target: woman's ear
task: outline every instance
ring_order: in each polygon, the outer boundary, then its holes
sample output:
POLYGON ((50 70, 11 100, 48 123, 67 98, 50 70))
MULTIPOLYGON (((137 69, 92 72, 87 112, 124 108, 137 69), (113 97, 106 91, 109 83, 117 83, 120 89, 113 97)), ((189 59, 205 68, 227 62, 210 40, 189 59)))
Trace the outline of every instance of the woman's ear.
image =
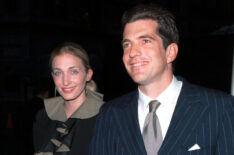
POLYGON ((93 74, 93 70, 92 69, 88 69, 86 81, 90 81, 92 78, 93 74))
POLYGON ((54 78, 54 75, 52 70, 51 73, 51 77, 54 78))
POLYGON ((167 63, 171 63, 176 59, 178 52, 178 45, 176 43, 172 43, 167 47, 166 52, 167 63))

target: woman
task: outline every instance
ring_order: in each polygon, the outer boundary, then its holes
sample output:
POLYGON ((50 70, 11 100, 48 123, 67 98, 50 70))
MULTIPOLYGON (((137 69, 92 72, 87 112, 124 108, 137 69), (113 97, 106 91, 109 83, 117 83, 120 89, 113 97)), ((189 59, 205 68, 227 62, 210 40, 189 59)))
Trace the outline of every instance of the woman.
POLYGON ((60 45, 52 51, 50 59, 51 72, 57 90, 61 96, 44 100, 45 108, 37 114, 37 117, 33 127, 34 144, 35 154, 46 155, 54 154, 69 155, 83 155, 88 154, 89 144, 91 140, 95 119, 101 105, 103 104, 102 95, 92 90, 92 87, 88 86, 89 84, 93 84, 92 78, 93 72, 90 66, 88 56, 84 49, 81 46, 71 42, 66 42, 60 45))

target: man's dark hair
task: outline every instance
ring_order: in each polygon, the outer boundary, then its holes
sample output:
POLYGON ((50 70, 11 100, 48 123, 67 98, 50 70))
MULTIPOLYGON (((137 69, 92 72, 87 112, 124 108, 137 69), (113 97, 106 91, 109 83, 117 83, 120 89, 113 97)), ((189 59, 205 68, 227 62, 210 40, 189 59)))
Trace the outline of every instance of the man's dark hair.
POLYGON ((152 4, 140 4, 124 12, 123 16, 122 17, 122 29, 123 31, 126 25, 126 24, 137 21, 138 20, 142 20, 149 19, 155 21, 158 23, 158 28, 156 31, 157 34, 161 37, 163 41, 163 45, 165 49, 166 49, 168 45, 172 43, 176 43, 179 44, 179 37, 178 28, 177 30, 175 19, 172 13, 166 9, 158 5, 154 4, 150 3, 152 4))

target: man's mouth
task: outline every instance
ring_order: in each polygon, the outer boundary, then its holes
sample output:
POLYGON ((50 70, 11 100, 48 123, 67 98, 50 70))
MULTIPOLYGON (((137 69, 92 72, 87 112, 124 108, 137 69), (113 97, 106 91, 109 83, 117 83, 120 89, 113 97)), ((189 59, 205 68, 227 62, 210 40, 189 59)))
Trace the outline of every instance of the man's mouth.
POLYGON ((147 63, 148 62, 144 61, 143 62, 131 63, 131 66, 136 67, 146 65, 147 63))

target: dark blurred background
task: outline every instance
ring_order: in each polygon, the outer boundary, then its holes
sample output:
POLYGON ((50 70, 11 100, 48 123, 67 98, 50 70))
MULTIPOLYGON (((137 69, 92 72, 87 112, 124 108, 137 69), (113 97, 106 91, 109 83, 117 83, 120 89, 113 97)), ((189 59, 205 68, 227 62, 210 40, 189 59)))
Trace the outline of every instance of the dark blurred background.
POLYGON ((121 41, 122 37, 120 25, 121 16, 124 10, 138 3, 156 2, 171 10, 175 15, 177 19, 177 23, 180 33, 180 49, 175 68, 175 75, 181 75, 191 82, 230 93, 232 76, 232 66, 234 46, 234 0, 137 0, 88 0, 84 1, 78 0, 0 0, 0 70, 1 74, 0 79, 0 152, 1 155, 15 154, 32 154, 32 144, 30 140, 31 124, 36 105, 33 100, 38 93, 47 91, 49 97, 54 95, 54 85, 50 76, 48 61, 50 51, 58 44, 65 41, 73 41, 82 44, 89 54, 94 71, 94 79, 98 85, 100 92, 104 93, 106 102, 131 90, 136 87, 125 71, 122 61, 122 54, 121 41))

